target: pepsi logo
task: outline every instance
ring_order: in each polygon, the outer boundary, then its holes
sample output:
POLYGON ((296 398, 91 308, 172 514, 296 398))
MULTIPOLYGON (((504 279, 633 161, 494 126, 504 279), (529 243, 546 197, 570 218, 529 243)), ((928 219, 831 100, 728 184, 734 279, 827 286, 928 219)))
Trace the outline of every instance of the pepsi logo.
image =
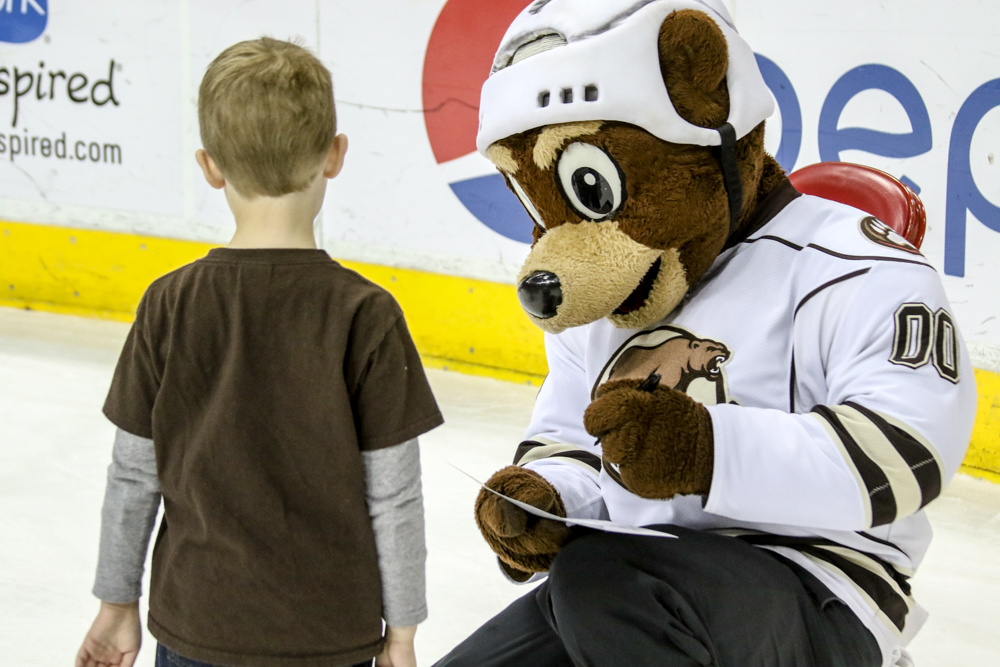
MULTIPOLYGON (((490 72, 495 53, 508 27, 526 5, 526 0, 449 0, 441 11, 431 35, 425 58, 423 76, 423 100, 425 124, 436 161, 440 165, 454 162, 476 152, 476 137, 478 130, 478 112, 481 89, 490 72)), ((522 243, 531 243, 532 221, 517 198, 507 188, 502 176, 484 165, 482 174, 449 182, 451 189, 466 208, 484 225, 505 237, 522 243)))
POLYGON ((15 43, 26 43, 32 41, 42 35, 47 25, 48 17, 48 9, 47 0, 0 0, 0 42, 15 43))

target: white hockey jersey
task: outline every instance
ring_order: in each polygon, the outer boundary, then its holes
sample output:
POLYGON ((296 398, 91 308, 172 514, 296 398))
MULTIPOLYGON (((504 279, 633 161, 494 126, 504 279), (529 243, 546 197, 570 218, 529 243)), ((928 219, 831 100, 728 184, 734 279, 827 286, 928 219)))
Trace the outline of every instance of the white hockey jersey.
POLYGON ((539 393, 527 436, 514 461, 540 473, 557 488, 571 517, 604 518, 631 525, 671 524, 729 534, 778 552, 808 569, 852 608, 880 642, 887 665, 908 663, 903 648, 927 617, 912 598, 908 582, 927 549, 932 532, 922 508, 939 494, 963 461, 975 416, 976 394, 972 369, 937 272, 915 249, 881 222, 854 208, 810 196, 798 196, 787 182, 771 199, 764 224, 745 241, 722 253, 681 305, 663 321, 643 331, 620 330, 603 320, 545 338, 550 372, 539 393), (643 499, 624 489, 613 466, 601 464, 601 447, 584 429, 582 417, 597 387, 607 379, 644 378, 656 368, 664 384, 683 390, 709 407, 714 431, 714 473, 709 497, 684 496, 665 501, 643 499))

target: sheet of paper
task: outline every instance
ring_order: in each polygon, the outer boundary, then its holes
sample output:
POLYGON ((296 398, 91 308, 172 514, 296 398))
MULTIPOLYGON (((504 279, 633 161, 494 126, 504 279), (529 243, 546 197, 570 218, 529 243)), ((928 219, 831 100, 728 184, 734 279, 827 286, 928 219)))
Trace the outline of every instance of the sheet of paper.
POLYGON ((552 514, 539 509, 531 505, 509 497, 491 489, 471 475, 452 464, 457 470, 471 479, 488 491, 508 501, 532 515, 564 523, 570 526, 580 526, 597 530, 621 534, 667 538, 676 538, 674 534, 639 527, 629 526, 605 520, 587 519, 572 519, 552 514))

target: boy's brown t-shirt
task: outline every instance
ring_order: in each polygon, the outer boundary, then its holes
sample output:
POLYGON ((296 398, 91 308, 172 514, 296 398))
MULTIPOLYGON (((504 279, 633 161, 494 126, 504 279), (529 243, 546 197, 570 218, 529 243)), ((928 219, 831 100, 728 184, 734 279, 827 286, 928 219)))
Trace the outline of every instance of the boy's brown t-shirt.
POLYGON ((386 291, 331 260, 324 251, 299 249, 214 249, 206 257, 155 281, 144 296, 117 367, 104 410, 115 426, 154 442, 165 513, 154 549, 151 576, 149 626, 155 638, 185 657, 208 662, 250 666, 331 666, 358 662, 377 654, 381 645, 381 587, 374 537, 367 509, 361 452, 400 444, 443 423, 398 305, 386 291))

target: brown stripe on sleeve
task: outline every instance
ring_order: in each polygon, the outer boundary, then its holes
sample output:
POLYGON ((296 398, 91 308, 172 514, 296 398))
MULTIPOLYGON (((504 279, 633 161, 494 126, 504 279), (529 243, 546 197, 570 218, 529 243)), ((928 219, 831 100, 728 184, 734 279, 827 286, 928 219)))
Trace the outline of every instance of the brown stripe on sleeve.
POLYGON ((546 444, 529 440, 521 443, 515 453, 514 464, 521 466, 531 462, 544 459, 555 458, 565 459, 585 466, 597 472, 601 470, 601 460, 598 456, 572 445, 554 444, 546 444))
POLYGON ((900 594, 888 579, 873 570, 863 566, 853 560, 824 548, 814 547, 801 549, 802 552, 817 560, 823 561, 833 566, 858 586, 870 599, 876 607, 900 632, 904 631, 907 616, 910 610, 906 597, 900 594))
POLYGON ((828 431, 845 455, 845 460, 856 472, 856 476, 862 481, 871 527, 892 523, 897 517, 897 503, 893 489, 885 472, 866 452, 841 420, 840 415, 831 408, 824 406, 816 406, 813 410, 817 417, 828 425, 828 431))
POLYGON ((942 488, 942 464, 935 449, 917 433, 900 422, 890 423, 886 417, 853 402, 847 402, 846 405, 856 410, 873 423, 891 444, 905 462, 919 487, 921 498, 918 510, 940 495, 942 488))

